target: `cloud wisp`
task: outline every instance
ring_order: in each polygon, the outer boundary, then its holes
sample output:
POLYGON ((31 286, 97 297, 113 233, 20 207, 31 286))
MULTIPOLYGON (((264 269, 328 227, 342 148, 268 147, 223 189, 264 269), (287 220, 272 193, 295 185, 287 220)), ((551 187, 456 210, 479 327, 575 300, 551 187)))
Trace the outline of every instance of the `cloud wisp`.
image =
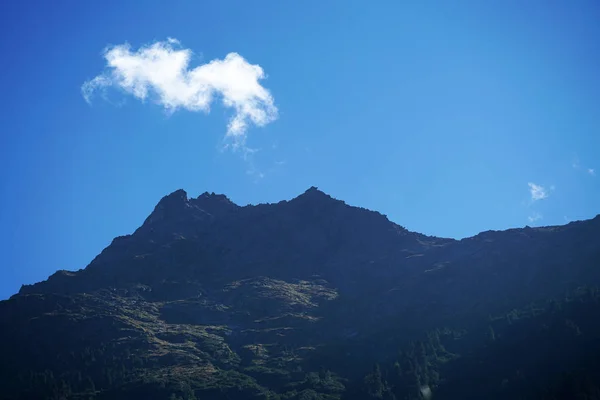
POLYGON ((540 185, 534 184, 536 183, 529 182, 528 184, 530 192, 531 200, 533 202, 544 199, 548 198, 549 194, 547 189, 540 185))
MULTIPOLYGON (((527 207, 532 207, 536 202, 549 198, 550 192, 555 190, 555 186, 553 184, 548 188, 538 184, 532 182, 528 182, 529 191, 530 197, 530 201, 527 207)), ((543 219, 543 215, 535 210, 531 210, 530 214, 526 217, 529 223, 535 223, 543 219)))
POLYGON ((544 217, 539 213, 535 212, 528 216, 528 221, 531 223, 533 223, 542 219, 544 217))
POLYGON ((596 170, 593 168, 583 166, 580 162, 578 157, 575 157, 573 163, 572 161, 572 165, 573 169, 577 170, 581 170, 585 172, 589 175, 593 177, 596 176, 596 170))
POLYGON ((162 106, 169 114, 181 109, 193 112, 210 112, 210 106, 219 97, 224 107, 233 109, 233 114, 227 126, 226 138, 231 140, 233 148, 244 148, 249 125, 264 126, 278 118, 278 111, 271 93, 258 82, 266 77, 262 68, 258 65, 249 64, 240 54, 232 52, 226 55, 224 59, 216 59, 190 69, 190 62, 193 52, 189 49, 182 48, 178 40, 169 38, 165 41, 159 41, 135 50, 127 43, 106 48, 103 55, 106 61, 106 67, 103 73, 84 83, 81 88, 84 99, 89 103, 96 92, 101 92, 111 87, 119 89, 143 102, 149 99, 162 106))

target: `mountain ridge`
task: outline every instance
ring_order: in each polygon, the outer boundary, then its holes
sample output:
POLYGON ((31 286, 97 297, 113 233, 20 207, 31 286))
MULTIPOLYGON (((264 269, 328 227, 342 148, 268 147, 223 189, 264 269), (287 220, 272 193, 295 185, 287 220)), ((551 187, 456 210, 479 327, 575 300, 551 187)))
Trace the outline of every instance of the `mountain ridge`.
MULTIPOLYGON (((355 380, 369 372, 368 364, 388 362, 398 349, 412 349, 412 340, 431 341, 433 373, 423 363, 421 372, 431 387, 452 388, 436 378, 436 374, 454 375, 445 368, 454 358, 437 343, 443 335, 461 338, 466 327, 473 337, 461 352, 478 350, 487 326, 499 316, 578 291, 582 285, 600 285, 600 217, 561 226, 489 231, 461 240, 439 238, 411 232, 377 212, 351 206, 312 187, 295 198, 270 204, 238 206, 225 196, 206 192, 192 199, 181 189, 162 197, 145 221, 132 234, 115 238, 85 269, 57 272, 43 282, 22 286, 20 292, 0 304, 0 324, 9 328, 0 334, 0 350, 15 370, 4 370, 10 393, 22 393, 19 398, 32 398, 22 387, 43 391, 46 386, 29 380, 30 373, 46 382, 52 381, 49 370, 90 398, 145 398, 154 391, 193 399, 191 393, 214 398, 313 399, 365 398, 364 387, 355 380), (96 388, 79 380, 75 367, 85 372, 96 388), (70 364, 60 360, 71 359, 71 353, 80 354, 70 364), (104 366, 98 370, 92 360, 102 360, 104 366), (148 388, 149 392, 137 392, 134 387, 148 388), (322 378, 314 378, 315 371, 322 371, 322 378)), ((455 346, 452 340, 445 338, 448 348, 455 346)), ((403 393, 397 382, 396 394, 403 393)))
MULTIPOLYGON (((334 201, 355 209, 363 210, 384 216, 388 221, 405 229, 405 227, 390 219, 384 214, 378 211, 369 209, 359 206, 351 205, 342 200, 336 198, 314 186, 312 186, 302 193, 288 200, 282 200, 275 202, 256 203, 256 204, 251 203, 244 205, 239 205, 230 200, 225 194, 218 194, 206 191, 202 193, 195 198, 189 198, 186 190, 182 189, 178 189, 163 197, 157 204, 155 208, 165 200, 173 196, 180 196, 184 197, 186 202, 189 201, 195 202, 201 199, 214 198, 218 198, 236 208, 247 208, 271 206, 288 203, 301 200, 312 197, 314 199, 325 199, 334 201)), ((428 237, 456 241, 466 240, 490 233, 494 233, 515 231, 525 229, 541 230, 559 227, 565 227, 574 224, 584 223, 588 221, 600 220, 600 214, 596 214, 596 216, 586 219, 570 221, 564 224, 548 225, 533 227, 526 225, 522 227, 518 227, 503 229, 491 229, 479 232, 471 236, 458 239, 454 238, 431 235, 420 233, 418 234, 428 237)), ((407 229, 410 232, 419 233, 415 231, 411 231, 407 229)))
MULTIPOLYGON (((137 234, 146 234, 150 231, 154 232, 152 225, 166 218, 177 224, 189 220, 200 223, 210 222, 215 218, 230 215, 235 212, 240 212, 300 204, 304 206, 310 206, 310 202, 316 202, 322 207, 325 202, 350 209, 369 213, 383 219, 393 226, 399 227, 405 233, 418 235, 419 240, 436 240, 445 244, 484 240, 492 236, 512 234, 522 234, 529 231, 535 234, 551 230, 562 230, 571 227, 595 223, 600 221, 600 214, 588 220, 572 221, 567 224, 537 227, 512 228, 503 230, 487 230, 467 238, 457 239, 425 235, 407 229, 390 220, 384 214, 358 206, 352 206, 327 194, 313 186, 291 200, 283 200, 273 203, 260 203, 241 206, 234 203, 225 195, 205 192, 194 198, 189 198, 187 192, 183 189, 178 189, 160 199, 150 214, 144 221, 133 233, 115 237, 109 245, 99 254, 101 255, 108 249, 130 239, 137 234)), ((22 291, 46 281, 45 280, 31 285, 23 285, 19 293, 22 291)), ((74 271, 58 270, 62 274, 67 273, 72 274, 80 271, 74 271)), ((168 235, 173 234, 171 225, 167 225, 168 235)), ((88 266, 94 264, 96 257, 88 266)))

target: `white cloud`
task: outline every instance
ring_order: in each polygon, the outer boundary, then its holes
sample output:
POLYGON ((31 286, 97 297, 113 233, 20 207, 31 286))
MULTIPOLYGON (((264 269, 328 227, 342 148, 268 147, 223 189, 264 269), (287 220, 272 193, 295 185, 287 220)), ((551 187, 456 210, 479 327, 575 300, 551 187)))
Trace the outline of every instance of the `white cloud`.
POLYGON ((548 197, 548 192, 543 186, 535 184, 536 183, 529 182, 528 184, 530 191, 531 199, 532 201, 536 201, 544 199, 548 197))
POLYGON ((528 221, 531 223, 535 222, 542 219, 544 217, 539 213, 535 212, 529 216, 528 217, 528 221))
POLYGON ((579 161, 578 157, 575 157, 575 158, 572 164, 572 167, 577 170, 583 170, 588 174, 591 176, 595 176, 596 174, 596 172, 594 168, 590 168, 582 165, 579 161))
POLYGON ((192 51, 181 47, 176 39, 169 38, 165 41, 159 41, 133 51, 128 43, 107 48, 104 52, 106 63, 105 72, 84 83, 81 88, 82 94, 86 101, 90 102, 94 93, 110 87, 118 88, 142 101, 151 97, 153 101, 164 107, 167 112, 172 113, 179 109, 183 109, 194 112, 209 112, 211 103, 219 96, 224 106, 233 109, 234 113, 228 124, 226 136, 231 139, 234 147, 244 146, 248 125, 263 126, 277 119, 278 113, 272 94, 258 82, 266 77, 263 69, 258 65, 249 64, 241 55, 231 52, 223 59, 216 59, 193 68, 189 67, 192 51))

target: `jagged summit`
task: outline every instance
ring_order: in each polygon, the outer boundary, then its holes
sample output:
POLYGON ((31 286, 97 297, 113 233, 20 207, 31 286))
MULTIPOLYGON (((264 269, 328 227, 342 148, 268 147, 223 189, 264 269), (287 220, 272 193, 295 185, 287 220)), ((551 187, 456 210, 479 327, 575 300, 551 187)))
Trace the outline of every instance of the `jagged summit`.
POLYGON ((299 195, 286 202, 291 206, 312 209, 319 209, 323 208, 327 209, 331 207, 350 207, 343 201, 335 198, 314 186, 313 186, 308 189, 299 195))
POLYGON ((320 201, 335 200, 341 203, 344 203, 340 200, 334 199, 333 197, 319 189, 315 186, 311 186, 311 187, 293 199, 291 200, 294 201, 303 200, 320 201))
POLYGON ((220 201, 226 201, 231 202, 227 196, 223 194, 217 194, 214 192, 208 193, 210 192, 204 192, 195 199, 196 200, 201 200, 199 201, 216 199, 220 201))
POLYGON ((207 191, 201 194, 196 198, 189 198, 187 192, 183 189, 178 189, 165 196, 159 201, 158 205, 167 203, 182 202, 186 202, 195 200, 200 201, 212 200, 216 199, 220 201, 225 200, 231 202, 226 195, 222 194, 217 194, 214 192, 209 192, 207 191))
POLYGON ((226 195, 222 194, 218 194, 205 192, 194 199, 190 199, 190 204, 199 208, 207 212, 215 215, 219 215, 230 212, 240 207, 230 200, 226 195))
MULTIPOLYGON (((157 204, 156 208, 162 208, 172 206, 176 207, 188 203, 197 205, 218 204, 218 203, 227 204, 239 207, 236 203, 232 202, 226 195, 213 192, 206 191, 195 198, 190 198, 184 189, 178 189, 163 197, 157 204)), ((321 190, 315 186, 311 186, 301 194, 286 202, 303 199, 318 200, 335 200, 341 203, 345 203, 343 201, 335 199, 330 195, 321 190)), ((269 205, 268 203, 260 203, 255 205, 249 204, 250 207, 254 206, 269 205)))
POLYGON ((165 218, 175 216, 181 216, 181 212, 186 212, 190 215, 194 213, 192 209, 199 210, 216 216, 240 209, 247 209, 270 207, 276 204, 293 204, 302 207, 320 207, 333 204, 346 205, 344 201, 336 199, 314 186, 311 186, 301 194, 289 200, 283 200, 278 203, 271 204, 269 203, 249 204, 242 207, 232 201, 224 194, 206 191, 195 198, 190 198, 185 190, 179 189, 163 197, 157 204, 152 214, 148 217, 147 221, 154 221, 165 218))
POLYGON ((315 186, 312 186, 309 188, 302 194, 299 196, 321 196, 332 197, 330 196, 315 186))
POLYGON ((147 226, 155 223, 159 221, 172 219, 177 217, 181 217, 186 207, 189 207, 189 203, 187 193, 184 189, 179 189, 165 196, 158 202, 153 211, 146 219, 143 226, 147 226))
POLYGON ((186 191, 182 189, 179 189, 165 196, 158 202, 157 207, 164 207, 168 206, 172 204, 177 204, 184 203, 188 201, 188 196, 186 191))

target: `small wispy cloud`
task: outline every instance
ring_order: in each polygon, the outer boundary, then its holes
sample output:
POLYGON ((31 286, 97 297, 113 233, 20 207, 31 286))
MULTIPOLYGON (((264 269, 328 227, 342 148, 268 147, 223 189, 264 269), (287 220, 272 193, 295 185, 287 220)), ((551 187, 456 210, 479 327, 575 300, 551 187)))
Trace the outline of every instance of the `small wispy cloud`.
MULTIPOLYGON (((528 183, 531 199, 534 202, 539 200, 546 199, 549 195, 548 190, 544 187, 531 182, 528 183)), ((552 190, 555 187, 551 187, 552 190)))
POLYGON ((257 183, 269 176, 270 176, 276 173, 281 173, 281 169, 286 165, 286 160, 277 160, 273 162, 271 166, 264 169, 263 168, 259 169, 252 158, 251 156, 246 160, 247 166, 246 174, 252 177, 255 183, 257 183))
POLYGON ((539 220, 543 219, 543 218, 542 214, 535 212, 529 216, 528 217, 528 221, 531 223, 535 222, 539 220))
POLYGON ((578 157, 576 156, 573 161, 572 163, 572 167, 577 170, 581 170, 586 172, 587 174, 591 176, 595 176, 597 171, 593 168, 586 167, 581 164, 578 157))
POLYGON ((169 114, 181 109, 193 112, 210 112, 210 105, 219 96, 224 107, 233 109, 233 114, 227 126, 226 138, 231 140, 232 148, 244 148, 249 125, 264 126, 278 118, 278 111, 271 93, 258 82, 266 77, 262 67, 251 64, 240 55, 234 52, 227 54, 224 59, 216 59, 190 69, 191 50, 183 48, 176 39, 169 38, 165 41, 158 41, 134 51, 127 43, 106 48, 103 55, 106 61, 106 68, 103 73, 84 83, 81 88, 84 99, 89 103, 95 93, 112 87, 119 89, 143 102, 149 98, 164 108, 169 114))

